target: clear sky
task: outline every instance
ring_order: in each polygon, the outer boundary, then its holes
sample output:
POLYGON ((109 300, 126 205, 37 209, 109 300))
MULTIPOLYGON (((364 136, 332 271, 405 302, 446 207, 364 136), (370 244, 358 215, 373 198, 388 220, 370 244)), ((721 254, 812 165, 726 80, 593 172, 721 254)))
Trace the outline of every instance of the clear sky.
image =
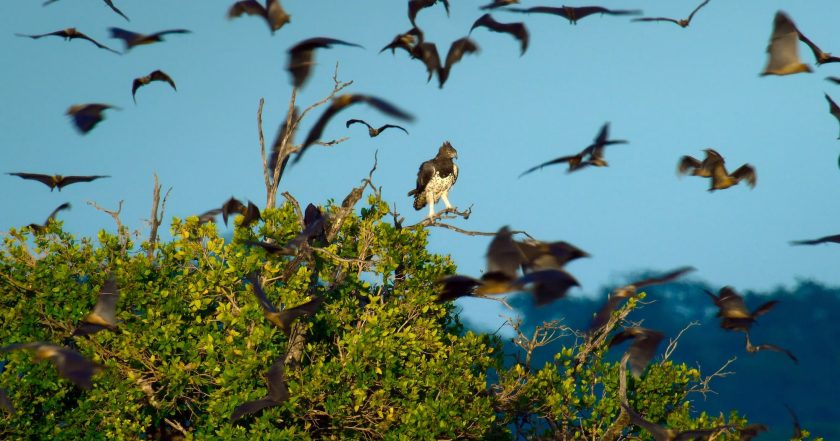
MULTIPOLYGON (((811 74, 760 78, 775 11, 786 10, 802 32, 826 50, 840 53, 840 3, 834 0, 734 2, 712 0, 685 30, 669 23, 632 23, 628 17, 590 16, 574 26, 559 16, 495 12, 497 21, 526 21, 532 44, 523 58, 514 39, 479 28, 472 34, 482 51, 456 64, 444 89, 426 83, 425 67, 402 52, 377 54, 397 34, 410 29, 404 0, 283 0, 292 22, 272 36, 263 20, 249 16, 230 21, 225 18, 231 0, 114 0, 131 19, 129 24, 99 1, 61 0, 45 8, 37 1, 4 1, 0 6, 0 54, 4 60, 0 75, 0 172, 108 174, 113 178, 50 193, 44 185, 0 175, 0 231, 43 220, 58 203, 72 202, 73 210, 60 214, 67 230, 84 236, 115 227, 109 217, 84 204, 88 199, 112 209, 124 198, 123 222, 147 232, 143 220, 149 216, 153 171, 172 192, 166 215, 183 217, 217 207, 230 196, 265 203, 255 118, 260 97, 265 97, 266 139, 270 142, 287 106, 291 89, 286 50, 302 39, 323 35, 360 44, 367 48, 338 47, 317 52, 314 74, 297 98, 305 106, 328 93, 336 61, 340 79, 355 81, 348 91, 376 95, 414 113, 417 122, 406 126, 411 135, 393 130, 371 140, 361 126, 344 129, 345 119, 363 118, 376 125, 393 121, 360 105, 343 112, 327 127, 324 138, 351 137, 335 148, 312 148, 301 163, 289 169, 281 187, 304 203, 340 199, 367 174, 378 148, 380 165, 375 181, 411 224, 426 214, 414 211, 406 192, 413 188, 419 163, 432 157, 445 139, 459 150, 460 177, 449 199, 461 209, 473 205, 473 217, 453 223, 469 230, 494 231, 506 224, 545 240, 567 240, 594 255, 568 267, 584 286, 573 295, 597 295, 605 285, 622 281, 637 270, 697 266, 696 278, 741 289, 766 290, 804 277, 839 284, 838 246, 790 247, 787 241, 840 233, 840 185, 838 123, 828 112, 824 91, 840 100, 840 88, 823 78, 840 74, 840 65, 825 65, 811 74), (731 170, 746 162, 756 166, 759 184, 753 191, 744 185, 709 194, 706 179, 676 176, 676 164, 683 154, 698 156, 709 146, 723 154, 731 170), (78 39, 67 43, 56 37, 33 40, 12 35, 45 33, 72 26, 111 47, 122 49, 121 41, 108 38, 108 26, 147 33, 174 28, 191 29, 193 34, 168 36, 165 43, 139 47, 120 57, 78 39), (522 171, 538 163, 583 149, 608 120, 614 137, 631 143, 607 148, 608 167, 566 174, 562 165, 516 179, 522 171), (121 107, 87 135, 78 135, 63 112, 73 103, 105 102, 121 107), (158 82, 137 91, 137 106, 131 100, 131 79, 160 68, 174 77, 178 92, 158 82)), ((444 57, 450 43, 466 34, 485 0, 453 0, 450 18, 440 5, 419 12, 417 22, 444 57)), ((463 273, 479 275, 489 239, 434 230, 431 249, 452 255, 463 273)), ((638 8, 653 16, 685 17, 700 1, 604 0, 599 4, 613 8, 638 8)), ((480 301, 463 300, 466 309, 495 320, 495 310, 475 307, 480 301)), ((299 143, 319 112, 303 123, 299 143)), ((801 44, 802 59, 814 66, 810 52, 801 44)), ((523 6, 562 4, 523 0, 523 6)))

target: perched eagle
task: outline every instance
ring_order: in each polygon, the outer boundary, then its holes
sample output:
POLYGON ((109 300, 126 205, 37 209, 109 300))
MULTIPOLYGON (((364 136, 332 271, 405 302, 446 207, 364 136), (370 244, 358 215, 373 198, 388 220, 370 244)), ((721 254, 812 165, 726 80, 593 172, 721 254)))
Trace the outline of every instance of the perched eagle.
POLYGON ((408 196, 414 196, 414 209, 421 210, 425 205, 429 205, 429 219, 435 216, 434 205, 441 198, 448 209, 452 207, 447 196, 450 188, 455 184, 458 174, 458 168, 452 159, 458 157, 457 152, 447 140, 440 148, 435 158, 422 163, 418 172, 416 188, 408 192, 408 196))

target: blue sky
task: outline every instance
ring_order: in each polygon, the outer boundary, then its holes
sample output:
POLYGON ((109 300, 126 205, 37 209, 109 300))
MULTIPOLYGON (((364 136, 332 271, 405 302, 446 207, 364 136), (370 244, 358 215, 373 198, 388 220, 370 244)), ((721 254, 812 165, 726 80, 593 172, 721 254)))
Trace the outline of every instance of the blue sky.
MULTIPOLYGON (((802 31, 826 51, 840 52, 839 3, 830 0, 752 2, 748 7, 712 0, 685 30, 668 23, 632 23, 628 17, 591 16, 573 26, 561 17, 494 12, 497 21, 525 21, 531 33, 531 47, 521 58, 516 40, 480 29, 472 34, 482 51, 455 66, 443 91, 427 81, 424 67, 404 54, 377 53, 397 34, 410 29, 403 0, 287 0, 283 2, 293 21, 272 37, 265 23, 253 16, 227 21, 228 0, 115 1, 132 20, 129 24, 99 1, 61 0, 45 8, 36 1, 4 2, 0 7, 0 53, 5 61, 0 77, 0 148, 4 152, 0 171, 113 175, 111 179, 68 187, 61 193, 11 176, 0 176, 0 206, 0 231, 42 220, 59 203, 71 201, 73 209, 60 215, 68 230, 84 236, 115 227, 110 218, 83 203, 89 199, 111 209, 124 198, 123 222, 146 233, 154 171, 172 191, 166 217, 194 215, 217 206, 230 196, 265 203, 255 119, 259 98, 265 97, 266 138, 270 142, 287 106, 291 89, 285 50, 304 38, 327 36, 361 44, 367 49, 341 47, 317 52, 314 74, 297 98, 305 106, 327 94, 336 62, 341 80, 354 80, 349 92, 377 95, 415 114, 416 122, 406 126, 411 136, 393 130, 371 140, 361 126, 344 129, 345 119, 362 118, 376 125, 395 121, 360 106, 344 112, 327 127, 325 138, 351 137, 335 148, 312 148, 301 163, 289 169, 281 187, 304 203, 340 199, 367 174, 378 148, 380 167, 374 180, 410 223, 421 220, 426 211, 414 212, 406 192, 414 186, 417 168, 447 139, 459 150, 461 175, 449 199, 461 209, 473 204, 473 217, 453 224, 469 230, 494 231, 506 224, 544 240, 568 240, 594 255, 568 267, 583 285, 574 295, 593 295, 637 270, 697 266, 696 278, 741 289, 766 290, 804 277, 839 284, 836 246, 790 247, 787 241, 840 233, 840 186, 838 124, 828 112, 824 91, 840 100, 840 88, 823 79, 840 73, 840 64, 816 68, 813 74, 759 78, 775 12, 785 9, 802 31), (758 184, 753 191, 743 185, 709 194, 706 179, 676 176, 676 163, 683 154, 698 156, 709 146, 722 153, 731 169, 748 162, 757 168, 758 184), (111 47, 122 48, 120 41, 107 38, 111 25, 145 33, 187 27, 193 34, 168 36, 165 43, 139 47, 120 57, 80 40, 18 38, 13 33, 45 33, 72 26, 111 47), (522 171, 538 163, 583 149, 608 120, 614 137, 631 142, 606 149, 610 166, 567 175, 561 165, 517 179, 522 171), (101 102, 120 106, 87 136, 77 134, 63 113, 72 103, 101 102), (178 92, 159 82, 137 91, 137 106, 131 100, 131 80, 159 68, 172 75, 178 92)), ((454 0, 448 19, 440 5, 419 12, 417 22, 444 57, 450 43, 466 34, 486 1, 454 0)), ((479 275, 489 240, 435 229, 430 246, 434 251, 452 254, 461 272, 479 275)), ((603 7, 643 9, 647 15, 684 18, 699 1, 603 0, 603 7)), ((462 301, 468 313, 495 321, 496 311, 469 299, 462 301)), ((812 54, 800 45, 801 58, 813 66, 812 54)), ((318 115, 304 122, 298 143, 318 115)), ((561 4, 523 0, 523 6, 561 4)))

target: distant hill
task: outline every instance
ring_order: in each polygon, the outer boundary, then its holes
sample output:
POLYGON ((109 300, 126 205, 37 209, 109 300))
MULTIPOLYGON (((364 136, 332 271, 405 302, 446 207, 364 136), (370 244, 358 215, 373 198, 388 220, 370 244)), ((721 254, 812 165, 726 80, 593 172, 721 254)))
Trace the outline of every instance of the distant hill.
MULTIPOLYGON (((629 319, 643 322, 643 326, 661 331, 671 338, 693 320, 701 323, 683 334, 677 350, 672 357, 677 361, 699 366, 704 374, 712 373, 734 355, 738 358, 730 367, 734 375, 713 381, 712 388, 719 394, 694 397, 697 408, 715 413, 737 409, 753 421, 769 425, 772 431, 758 438, 766 441, 788 439, 792 432, 791 420, 782 403, 787 403, 797 412, 803 426, 828 440, 840 438, 840 333, 840 288, 830 288, 811 281, 801 281, 791 290, 779 288, 769 293, 757 293, 735 287, 744 297, 750 309, 772 298, 781 302, 772 310, 758 320, 751 333, 753 344, 771 343, 790 349, 800 361, 796 365, 783 354, 774 352, 745 353, 743 334, 723 331, 718 325, 717 309, 702 289, 716 292, 722 287, 689 281, 648 288, 644 306, 631 313, 629 319)), ((513 295, 507 301, 523 316, 522 330, 527 334, 544 321, 558 319, 575 329, 585 330, 592 315, 607 297, 608 289, 603 289, 599 300, 570 298, 539 308, 534 307, 529 296, 513 295)), ((551 359, 557 350, 547 346, 535 354, 533 366, 540 366, 551 359)), ((515 349, 508 340, 506 354, 515 349)), ((561 340, 552 347, 560 347, 561 340)))

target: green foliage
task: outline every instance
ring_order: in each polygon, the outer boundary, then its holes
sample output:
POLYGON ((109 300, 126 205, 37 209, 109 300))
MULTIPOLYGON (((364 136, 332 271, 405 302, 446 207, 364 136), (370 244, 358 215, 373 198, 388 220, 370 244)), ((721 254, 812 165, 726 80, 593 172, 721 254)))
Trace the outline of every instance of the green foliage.
MULTIPOLYGON (((59 377, 51 363, 34 363, 26 350, 7 353, 0 382, 17 408, 17 415, 0 415, 0 439, 160 439, 178 435, 198 439, 510 439, 515 435, 563 435, 570 439, 598 439, 616 420, 621 410, 616 396, 618 368, 604 361, 605 346, 571 342, 540 368, 531 368, 529 351, 523 360, 503 368, 499 338, 465 331, 449 304, 435 303, 435 281, 456 270, 448 257, 428 253, 424 228, 397 228, 385 220, 388 205, 372 196, 359 214, 332 204, 324 208, 334 224, 328 240, 319 239, 293 256, 276 257, 241 243, 266 238, 285 244, 302 230, 299 209, 292 203, 262 212, 263 222, 248 228, 237 227, 231 244, 219 237, 214 224, 199 224, 196 217, 172 220, 173 240, 159 245, 150 259, 145 252, 151 245, 143 243, 136 252, 130 238, 101 232, 96 240, 75 238, 53 223, 37 237, 28 228, 8 232, 0 258, 0 344, 43 341, 70 346, 105 367, 88 392, 59 377), (266 319, 244 276, 257 271, 262 274, 267 297, 280 308, 294 307, 318 295, 327 299, 316 316, 299 320, 289 338, 266 319), (88 337, 71 337, 74 328, 90 311, 109 273, 115 274, 120 290, 117 331, 102 331, 88 337), (278 357, 287 356, 286 380, 291 399, 231 425, 230 415, 237 405, 266 396, 265 371, 278 357)), ((641 379, 630 381, 630 403, 647 418, 676 429, 746 424, 746 420, 734 412, 727 418, 693 413, 688 399, 690 388, 701 380, 699 371, 667 361, 652 366, 641 379)), ((621 431, 648 436, 640 428, 624 426, 621 431)), ((548 323, 543 332, 566 331, 548 323)))

